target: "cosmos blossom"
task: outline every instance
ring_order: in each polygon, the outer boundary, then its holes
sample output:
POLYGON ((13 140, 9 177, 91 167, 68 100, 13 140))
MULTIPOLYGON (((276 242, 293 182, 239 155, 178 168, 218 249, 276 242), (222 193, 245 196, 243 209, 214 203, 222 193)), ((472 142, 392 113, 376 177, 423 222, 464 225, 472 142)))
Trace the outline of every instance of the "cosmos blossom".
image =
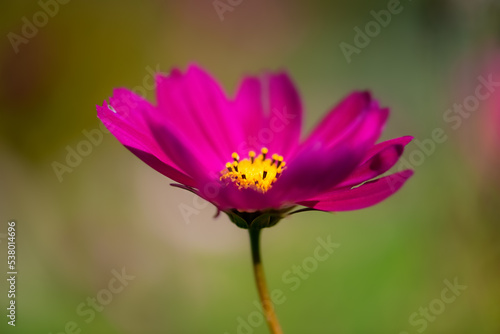
POLYGON ((378 178, 395 164, 412 137, 404 136, 376 144, 387 120, 389 112, 387 108, 381 108, 368 92, 353 92, 332 109, 307 138, 301 140, 302 120, 302 105, 297 91, 286 73, 265 74, 261 77, 247 77, 243 79, 234 98, 229 98, 213 78, 197 66, 191 65, 184 74, 175 68, 168 76, 156 76, 156 106, 126 89, 117 89, 107 103, 97 107, 99 117, 114 136, 133 153, 151 167, 176 182, 175 186, 189 190, 212 203, 238 226, 249 230, 255 280, 269 329, 274 334, 282 333, 267 287, 260 254, 260 232, 262 228, 273 226, 285 216, 305 210, 340 211, 361 209, 378 203, 395 193, 414 172, 408 170, 378 178), (289 212, 298 205, 307 207, 289 212))
POLYGON ((395 164, 412 137, 404 136, 376 144, 388 118, 389 110, 381 107, 369 92, 353 92, 330 111, 308 137, 302 138, 303 107, 298 93, 287 73, 267 73, 260 77, 244 77, 234 98, 229 97, 212 77, 196 65, 191 65, 184 74, 176 68, 167 76, 159 74, 156 78, 156 106, 126 89, 116 89, 109 102, 97 107, 99 117, 117 139, 134 154, 154 169, 213 204, 221 211, 262 212, 269 210, 282 210, 299 205, 323 211, 341 211, 361 209, 378 203, 395 193, 413 173, 410 169, 376 179, 395 164))

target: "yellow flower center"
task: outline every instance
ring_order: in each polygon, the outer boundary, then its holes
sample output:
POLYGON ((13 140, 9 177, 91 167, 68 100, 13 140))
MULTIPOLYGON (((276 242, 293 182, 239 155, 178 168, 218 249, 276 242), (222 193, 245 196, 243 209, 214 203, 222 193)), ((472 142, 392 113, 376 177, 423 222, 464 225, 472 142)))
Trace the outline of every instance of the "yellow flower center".
POLYGON ((271 188, 273 184, 279 177, 285 168, 285 162, 283 161, 283 157, 276 154, 273 154, 271 158, 266 158, 268 152, 268 148, 262 148, 261 153, 257 157, 255 151, 250 151, 247 158, 240 160, 239 156, 235 151, 232 155, 233 161, 226 163, 226 168, 221 171, 222 176, 220 178, 221 180, 230 181, 236 184, 240 190, 249 188, 264 193, 266 192, 271 188))

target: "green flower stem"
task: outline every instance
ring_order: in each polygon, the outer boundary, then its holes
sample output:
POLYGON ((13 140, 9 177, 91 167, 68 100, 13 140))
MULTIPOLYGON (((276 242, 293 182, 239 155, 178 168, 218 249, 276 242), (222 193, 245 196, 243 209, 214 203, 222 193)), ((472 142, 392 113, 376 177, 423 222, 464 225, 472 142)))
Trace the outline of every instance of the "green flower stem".
POLYGON ((254 274, 259 295, 268 325, 272 334, 283 334, 282 330, 274 310, 274 306, 269 295, 260 254, 260 228, 250 228, 249 230, 252 254, 253 266, 254 274))

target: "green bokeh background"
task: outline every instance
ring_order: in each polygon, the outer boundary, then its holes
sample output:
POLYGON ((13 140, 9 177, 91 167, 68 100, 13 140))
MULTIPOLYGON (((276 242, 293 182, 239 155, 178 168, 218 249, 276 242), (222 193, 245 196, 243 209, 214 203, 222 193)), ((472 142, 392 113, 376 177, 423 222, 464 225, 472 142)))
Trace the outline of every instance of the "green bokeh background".
POLYGON ((231 95, 242 75, 285 68, 297 84, 306 109, 306 131, 310 130, 325 112, 353 89, 369 89, 392 113, 383 139, 412 134, 421 142, 430 138, 434 128, 444 129, 447 139, 419 161, 416 142, 409 145, 404 157, 413 163, 416 174, 397 195, 375 207, 359 211, 330 214, 309 212, 294 216, 263 232, 263 253, 270 288, 283 290, 286 301, 276 308, 285 333, 417 333, 424 327, 410 324, 409 316, 439 299, 446 280, 456 280, 468 288, 426 327, 423 333, 486 334, 500 333, 500 248, 499 244, 500 200, 498 149, 487 157, 475 154, 481 149, 479 118, 499 110, 486 101, 456 130, 442 119, 445 111, 474 92, 478 75, 485 74, 482 61, 500 41, 500 7, 497 1, 435 0, 401 1, 402 10, 348 63, 339 46, 343 42, 353 44, 356 26, 362 28, 373 19, 369 11, 386 9, 389 1, 327 1, 243 0, 220 19, 211 0, 187 1, 117 1, 75 0, 59 5, 58 12, 15 52, 8 38, 10 32, 21 34, 25 16, 30 22, 41 8, 36 1, 1 2, 0 95, 0 267, 6 272, 6 242, 7 220, 16 219, 18 227, 17 327, 6 325, 7 281, 0 280, 1 333, 61 333, 68 322, 75 321, 83 333, 268 333, 265 324, 238 332, 238 317, 246 319, 255 312, 257 296, 252 274, 247 234, 223 216, 213 220, 215 208, 194 202, 191 194, 168 186, 170 181, 132 156, 110 133, 60 182, 53 169, 53 161, 65 163, 68 145, 73 149, 86 138, 83 132, 100 128, 94 107, 110 96, 114 87, 136 88, 154 102, 150 72, 198 63, 216 76, 231 95), (116 268, 136 277, 89 323, 75 311, 78 305, 108 286, 116 268), (318 238, 329 237, 341 246, 293 290, 282 276, 314 254, 318 238), (179 210, 186 205, 199 208, 187 223, 179 210))

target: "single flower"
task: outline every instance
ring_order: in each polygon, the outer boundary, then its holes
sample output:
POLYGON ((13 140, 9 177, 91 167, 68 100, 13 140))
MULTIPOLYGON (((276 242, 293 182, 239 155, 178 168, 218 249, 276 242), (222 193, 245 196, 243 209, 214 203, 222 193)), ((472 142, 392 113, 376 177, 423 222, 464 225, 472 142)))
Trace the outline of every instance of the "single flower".
POLYGON ((177 182, 176 186, 189 190, 215 205, 221 211, 225 212, 235 224, 249 230, 254 273, 266 320, 273 334, 282 333, 265 281, 259 246, 261 229, 275 224, 285 216, 305 210, 340 211, 361 209, 376 204, 395 193, 413 173, 410 169, 376 179, 395 164, 413 137, 406 136, 376 144, 389 114, 388 109, 380 107, 368 92, 353 92, 329 113, 305 140, 301 140, 302 106, 298 93, 286 73, 266 74, 262 77, 247 77, 242 81, 235 98, 228 98, 216 81, 197 66, 190 66, 185 74, 176 69, 168 76, 158 75, 156 79, 157 101, 155 106, 127 89, 117 89, 107 103, 97 107, 99 117, 114 136, 134 154, 154 169, 177 182), (297 204, 307 208, 290 212, 297 204))
POLYGON ((376 144, 386 122, 389 112, 387 108, 381 108, 368 92, 353 92, 334 108, 327 115, 305 140, 301 140, 302 116, 302 105, 297 91, 286 73, 265 74, 261 77, 247 77, 242 81, 235 97, 229 98, 214 79, 200 68, 192 64, 184 74, 175 68, 168 76, 160 75, 156 77, 156 106, 126 89, 116 89, 109 102, 97 107, 99 117, 118 140, 134 154, 154 169, 213 204, 220 210, 231 214, 246 215, 257 212, 283 212, 297 205, 325 211, 341 211, 361 209, 376 204, 395 193, 413 173, 410 169, 375 180, 395 164, 412 137, 406 136, 376 144))

